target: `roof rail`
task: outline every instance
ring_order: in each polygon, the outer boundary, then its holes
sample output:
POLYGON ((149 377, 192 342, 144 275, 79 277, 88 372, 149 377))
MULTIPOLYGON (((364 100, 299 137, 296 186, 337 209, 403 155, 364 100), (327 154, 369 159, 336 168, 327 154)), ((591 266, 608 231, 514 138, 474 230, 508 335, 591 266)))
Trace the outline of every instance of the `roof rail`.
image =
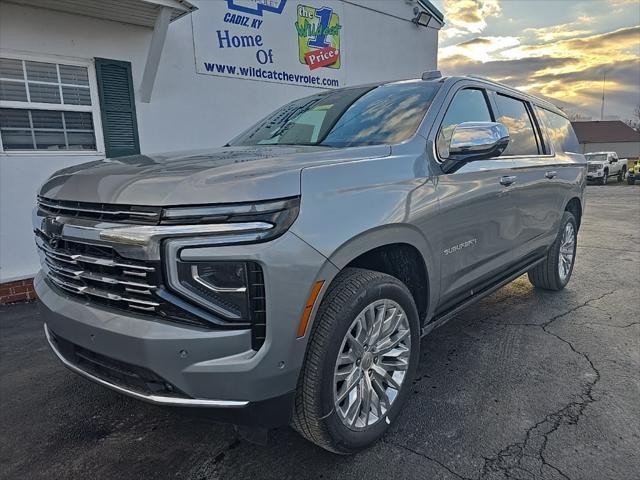
POLYGON ((422 80, 431 80, 439 78, 443 77, 442 76, 441 72, 438 70, 430 70, 432 71, 427 71, 422 74, 422 80))
POLYGON ((561 111, 555 103, 550 100, 546 98, 534 95, 521 91, 516 88, 506 84, 496 81, 492 80, 488 78, 477 75, 469 74, 471 75, 465 75, 466 78, 477 80, 489 84, 507 89, 517 93, 518 95, 534 99, 538 102, 546 104, 552 107, 561 111))

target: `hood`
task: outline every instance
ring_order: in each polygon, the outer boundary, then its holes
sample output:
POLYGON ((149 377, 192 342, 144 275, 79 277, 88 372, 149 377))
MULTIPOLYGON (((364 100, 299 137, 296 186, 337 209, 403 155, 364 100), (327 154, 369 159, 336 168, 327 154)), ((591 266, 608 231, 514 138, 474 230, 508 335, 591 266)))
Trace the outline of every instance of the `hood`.
POLYGON ((50 177, 41 188, 40 195, 53 199, 86 202, 160 206, 246 202, 288 197, 300 195, 300 172, 305 167, 388 156, 391 150, 389 146, 375 146, 344 148, 334 148, 314 146, 285 146, 225 147, 214 150, 151 155, 138 155, 98 161, 78 165, 61 170, 50 177))

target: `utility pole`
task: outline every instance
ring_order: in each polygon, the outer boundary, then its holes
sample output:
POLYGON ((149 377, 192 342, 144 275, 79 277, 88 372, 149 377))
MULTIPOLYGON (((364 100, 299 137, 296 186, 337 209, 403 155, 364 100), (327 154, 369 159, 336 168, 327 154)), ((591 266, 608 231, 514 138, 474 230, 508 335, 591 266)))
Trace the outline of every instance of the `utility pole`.
POLYGON ((605 94, 606 74, 606 70, 603 74, 602 94, 601 112, 600 119, 602 122, 604 118, 604 114, 605 94))

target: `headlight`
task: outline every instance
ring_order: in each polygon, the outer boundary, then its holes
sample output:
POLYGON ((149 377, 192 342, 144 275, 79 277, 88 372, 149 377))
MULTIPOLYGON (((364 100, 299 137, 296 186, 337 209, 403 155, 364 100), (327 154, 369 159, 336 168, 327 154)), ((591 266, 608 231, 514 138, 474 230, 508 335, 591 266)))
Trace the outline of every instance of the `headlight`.
POLYGON ((274 239, 282 234, 293 224, 299 212, 300 198, 296 197, 282 200, 255 203, 184 207, 172 207, 163 209, 160 224, 155 225, 115 227, 102 230, 99 235, 101 240, 130 245, 147 246, 166 238, 207 235, 211 237, 211 244, 249 243, 274 239))
POLYGON ((183 296, 209 311, 229 321, 247 323, 251 322, 253 301, 259 296, 263 299, 263 294, 257 295, 256 286, 263 287, 262 272, 259 266, 254 262, 231 262, 227 261, 213 262, 185 262, 178 259, 176 271, 177 277, 170 285, 183 296))
POLYGON ((206 318, 213 323, 222 324, 233 328, 250 326, 252 331, 252 345, 257 348, 264 339, 266 324, 265 286, 262 268, 256 261, 190 261, 181 258, 180 252, 183 241, 176 237, 189 237, 188 243, 195 237, 199 247, 268 241, 281 235, 294 223, 299 211, 299 197, 280 200, 248 204, 221 205, 165 208, 159 225, 155 226, 151 236, 147 240, 166 238, 163 259, 168 289, 191 304, 182 308, 198 308, 194 313, 206 318))
POLYGON ((234 223, 266 222, 274 226, 280 233, 291 225, 297 216, 299 209, 299 197, 280 200, 254 203, 221 205, 167 208, 163 210, 161 224, 171 225, 180 224, 180 225, 234 223))
MULTIPOLYGON (((180 249, 170 240, 166 245, 164 260, 168 286, 174 293, 214 316, 209 320, 219 323, 216 318, 235 327, 251 325, 253 338, 256 342, 254 346, 264 339, 266 311, 264 278, 262 268, 258 263, 250 261, 188 261, 180 258, 180 249)), ((161 224, 155 228, 162 230, 177 229, 190 230, 185 236, 193 237, 203 233, 206 237, 198 241, 199 246, 247 243, 274 239, 286 231, 296 219, 299 211, 299 197, 281 200, 248 204, 223 205, 167 208, 163 211, 161 224), (210 232, 215 226, 227 231, 218 233, 210 232)))

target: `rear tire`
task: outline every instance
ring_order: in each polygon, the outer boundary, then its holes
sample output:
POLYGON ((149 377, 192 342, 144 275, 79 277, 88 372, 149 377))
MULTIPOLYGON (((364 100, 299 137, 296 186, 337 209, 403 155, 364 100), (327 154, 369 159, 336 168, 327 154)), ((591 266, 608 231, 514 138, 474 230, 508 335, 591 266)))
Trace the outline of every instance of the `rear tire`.
POLYGON ((555 241, 549 250, 544 260, 528 272, 528 276, 529 280, 535 287, 547 290, 558 291, 563 289, 569 281, 575 261, 577 242, 577 223, 573 214, 569 211, 565 211, 562 218, 559 232, 555 241))
POLYGON ((617 179, 617 180, 619 183, 623 181, 625 177, 626 170, 623 167, 618 174, 617 179))
POLYGON ((381 438, 390 424, 396 420, 407 397, 419 358, 420 326, 415 302, 408 288, 397 278, 379 272, 361 269, 347 268, 340 273, 332 283, 319 308, 310 337, 305 360, 298 383, 292 426, 308 440, 329 451, 341 454, 350 454, 366 448, 381 438), (381 375, 386 370, 388 377, 381 375))

